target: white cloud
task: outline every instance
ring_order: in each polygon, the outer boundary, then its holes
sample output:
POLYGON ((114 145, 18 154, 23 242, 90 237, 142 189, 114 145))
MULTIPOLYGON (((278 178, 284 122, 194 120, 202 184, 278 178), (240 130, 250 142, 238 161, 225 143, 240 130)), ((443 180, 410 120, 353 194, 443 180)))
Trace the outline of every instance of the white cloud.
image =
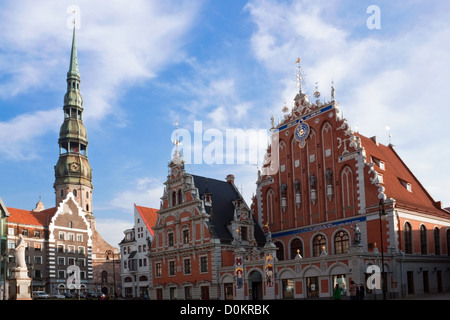
POLYGON ((149 177, 144 177, 136 180, 131 188, 119 192, 114 195, 113 199, 111 199, 110 204, 113 208, 117 208, 125 212, 133 213, 134 204, 147 207, 155 208, 159 209, 160 205, 160 199, 163 195, 164 189, 163 181, 149 177))
POLYGON ((399 32, 386 30, 367 32, 363 23, 359 29, 353 24, 349 30, 344 24, 336 25, 330 11, 325 16, 319 3, 263 1, 250 1, 246 7, 257 28, 251 38, 252 47, 256 57, 271 73, 274 78, 278 76, 281 80, 275 83, 280 87, 279 94, 273 97, 274 105, 286 98, 289 107, 296 90, 291 75, 287 76, 285 70, 295 70, 294 62, 297 56, 301 57, 305 83, 304 88, 311 96, 316 80, 323 95, 330 97, 329 88, 331 81, 335 81, 336 97, 353 129, 356 125, 364 135, 378 135, 385 144, 389 143, 386 125, 390 126, 393 134, 392 140, 410 169, 426 182, 425 187, 436 192, 431 196, 450 205, 450 200, 445 183, 448 179, 439 178, 439 172, 446 172, 445 162, 429 155, 448 148, 450 140, 446 131, 448 115, 445 104, 447 88, 450 78, 446 70, 450 70, 450 43, 441 40, 450 38, 450 30, 447 13, 427 19, 422 17, 421 22, 399 32), (430 171, 425 168, 430 162, 434 163, 430 171))
POLYGON ((50 130, 58 130, 54 127, 54 123, 58 123, 61 119, 60 109, 52 109, 45 111, 38 111, 33 113, 23 114, 16 117, 7 122, 0 122, 0 150, 2 150, 0 156, 16 160, 29 160, 34 159, 38 156, 40 151, 35 142, 30 139, 30 137, 36 138, 42 136, 50 130))
POLYGON ((128 220, 117 219, 105 218, 96 218, 96 227, 97 231, 101 234, 102 238, 111 245, 115 247, 119 247, 118 244, 123 240, 124 236, 124 231, 133 227, 134 225, 134 221, 133 217, 128 220))
MULTIPOLYGON (((93 1, 81 0, 76 3, 80 9, 81 27, 77 32, 77 43, 79 66, 82 81, 81 90, 84 100, 86 119, 94 123, 120 111, 120 107, 116 102, 130 85, 153 78, 166 65, 177 61, 183 56, 182 47, 186 41, 184 37, 195 18, 198 6, 190 1, 170 3, 164 2, 134 1, 130 4, 119 1, 93 1)), ((71 17, 66 11, 72 3, 68 1, 55 1, 45 0, 38 3, 34 1, 11 2, 2 5, 0 16, 0 63, 4 80, 0 84, 0 98, 5 99, 26 93, 33 89, 51 88, 60 91, 65 89, 65 78, 69 65, 72 31, 67 26, 67 20, 71 17)), ((24 152, 19 149, 54 126, 43 126, 39 132, 20 127, 9 133, 18 146, 13 149, 2 150, 8 154, 24 152)), ((30 113, 22 117, 33 118, 39 123, 38 113, 30 113)), ((16 119, 0 123, 4 126, 10 126, 16 119)), ((56 123, 62 121, 62 114, 56 123)), ((19 125, 24 122, 15 122, 19 125)), ((63 95, 58 102, 63 100, 63 95)))

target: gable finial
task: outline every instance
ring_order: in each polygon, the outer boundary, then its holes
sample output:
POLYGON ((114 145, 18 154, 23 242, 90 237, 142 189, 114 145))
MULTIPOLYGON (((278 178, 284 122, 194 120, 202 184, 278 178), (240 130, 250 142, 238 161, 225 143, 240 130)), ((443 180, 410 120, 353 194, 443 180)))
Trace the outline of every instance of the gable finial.
POLYGON ((297 70, 296 76, 297 84, 297 86, 300 94, 302 91, 301 85, 302 79, 301 69, 300 65, 301 59, 299 56, 296 61, 297 67, 296 66, 297 70))

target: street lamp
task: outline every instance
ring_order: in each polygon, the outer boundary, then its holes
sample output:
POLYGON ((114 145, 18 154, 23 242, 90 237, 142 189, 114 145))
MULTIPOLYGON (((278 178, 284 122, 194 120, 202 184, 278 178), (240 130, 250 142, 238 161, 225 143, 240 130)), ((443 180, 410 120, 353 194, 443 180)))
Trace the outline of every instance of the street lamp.
POLYGON ((114 295, 114 299, 116 299, 116 287, 115 270, 115 265, 114 252, 112 250, 108 250, 105 252, 106 256, 106 260, 109 261, 109 255, 112 255, 113 263, 113 279, 114 289, 113 293, 114 295))
POLYGON ((384 264, 384 255, 383 238, 382 223, 381 221, 386 219, 386 213, 384 207, 384 203, 383 198, 381 198, 379 204, 379 217, 380 227, 381 247, 381 255, 382 273, 381 282, 382 286, 383 300, 386 300, 386 291, 384 275, 385 275, 384 264))

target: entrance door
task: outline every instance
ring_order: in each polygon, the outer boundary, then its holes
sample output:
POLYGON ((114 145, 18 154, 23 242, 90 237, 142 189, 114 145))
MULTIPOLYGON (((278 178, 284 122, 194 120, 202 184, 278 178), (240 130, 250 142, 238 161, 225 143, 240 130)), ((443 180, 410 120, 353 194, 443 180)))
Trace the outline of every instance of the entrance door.
POLYGON ((209 286, 201 286, 201 299, 204 300, 209 300, 209 286))
POLYGON ((429 276, 428 271, 423 271, 423 281, 424 293, 429 293, 429 276))
POLYGON ((263 298, 262 277, 261 273, 257 271, 252 271, 249 276, 249 281, 251 285, 251 296, 252 300, 262 300, 263 298))
POLYGON ((442 275, 442 271, 437 271, 437 280, 438 288, 438 292, 443 292, 442 275))
POLYGON ((407 274, 407 280, 408 290, 408 294, 414 294, 414 276, 413 271, 408 271, 407 274))

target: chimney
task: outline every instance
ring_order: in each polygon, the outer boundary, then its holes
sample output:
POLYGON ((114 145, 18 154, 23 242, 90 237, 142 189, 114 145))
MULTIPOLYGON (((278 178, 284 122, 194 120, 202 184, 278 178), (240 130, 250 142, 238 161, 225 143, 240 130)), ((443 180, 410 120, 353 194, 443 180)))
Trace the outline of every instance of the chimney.
POLYGON ((378 139, 377 136, 372 136, 374 137, 369 138, 374 141, 377 146, 379 145, 378 139))
POLYGON ((234 184, 234 182, 235 178, 233 174, 230 174, 226 176, 226 181, 229 183, 234 184))

